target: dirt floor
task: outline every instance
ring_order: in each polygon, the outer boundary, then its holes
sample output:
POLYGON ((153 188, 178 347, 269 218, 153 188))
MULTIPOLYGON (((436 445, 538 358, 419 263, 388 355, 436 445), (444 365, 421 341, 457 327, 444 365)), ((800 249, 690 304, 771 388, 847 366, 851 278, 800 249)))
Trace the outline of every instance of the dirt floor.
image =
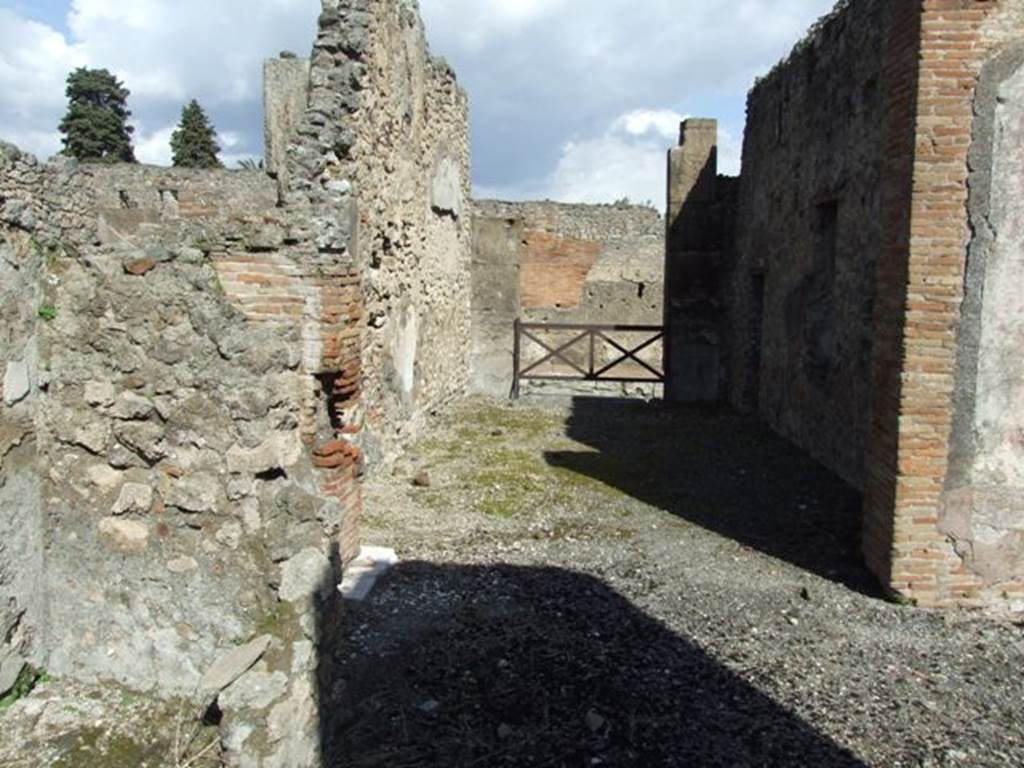
MULTIPOLYGON (((1024 766, 1024 625, 962 613, 935 613, 884 601, 860 562, 857 543, 859 495, 753 420, 722 410, 671 408, 656 402, 582 398, 517 404, 470 400, 436 422, 393 471, 367 481, 365 542, 397 548, 402 559, 363 604, 331 602, 320 620, 322 747, 329 768, 673 767, 834 767, 920 768, 1024 766)), ((216 730, 193 731, 181 705, 153 703, 114 688, 94 689, 61 681, 43 683, 33 694, 0 712, 0 767, 123 768, 217 765, 216 730)))
POLYGON ((324 703, 335 718, 324 726, 324 748, 331 766, 696 766, 875 766, 889 768, 1024 766, 1024 628, 962 613, 940 614, 885 602, 860 564, 857 541, 859 498, 854 491, 756 422, 723 410, 670 408, 659 403, 579 398, 571 401, 510 405, 471 400, 435 426, 391 475, 373 478, 366 489, 367 542, 395 547, 403 560, 363 605, 345 607, 326 646, 324 703))

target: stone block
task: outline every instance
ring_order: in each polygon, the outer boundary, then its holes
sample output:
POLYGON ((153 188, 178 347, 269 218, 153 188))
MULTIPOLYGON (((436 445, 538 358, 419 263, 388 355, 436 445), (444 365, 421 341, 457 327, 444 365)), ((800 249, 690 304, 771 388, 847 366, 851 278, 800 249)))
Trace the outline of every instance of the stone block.
POLYGON ((286 602, 298 602, 307 600, 316 595, 328 594, 335 587, 331 582, 333 575, 333 568, 327 557, 317 549, 308 548, 281 564, 281 584, 278 591, 280 599, 286 602))
POLYGON ((268 635, 264 635, 242 646, 233 649, 224 654, 212 665, 206 671, 201 678, 200 685, 201 692, 208 695, 216 695, 229 686, 255 665, 263 656, 271 646, 272 638, 268 635))
POLYGON ((150 511, 153 501, 153 490, 150 486, 137 483, 126 483, 122 488, 118 498, 112 509, 113 515, 117 516, 129 514, 144 514, 150 511))
POLYGON ((149 538, 149 529, 147 525, 141 522, 113 517, 109 517, 101 520, 98 525, 99 533, 108 538, 117 548, 127 552, 142 552, 147 549, 149 538))
POLYGON ((5 405, 11 406, 25 399, 31 393, 31 382, 28 361, 11 361, 7 363, 5 371, 3 393, 5 405))

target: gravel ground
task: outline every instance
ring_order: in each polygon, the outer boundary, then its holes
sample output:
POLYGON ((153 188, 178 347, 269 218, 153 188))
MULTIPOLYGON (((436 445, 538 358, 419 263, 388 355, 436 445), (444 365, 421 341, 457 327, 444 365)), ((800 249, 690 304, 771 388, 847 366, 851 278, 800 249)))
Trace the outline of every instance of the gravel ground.
POLYGON ((323 728, 327 761, 336 766, 856 766, 1024 766, 1024 630, 1021 625, 962 613, 940 614, 884 602, 856 554, 858 494, 757 423, 726 411, 679 409, 633 401, 580 399, 512 406, 470 400, 437 424, 391 475, 367 483, 367 542, 397 547, 403 562, 382 581, 368 601, 322 622, 332 652, 324 660, 324 702, 335 718, 323 728))
MULTIPOLYGON (((435 424, 390 475, 376 477, 366 484, 366 542, 396 547, 402 559, 363 604, 334 604, 320 618, 324 755, 329 768, 674 766, 743 768, 761 766, 919 768, 1024 766, 1024 624, 963 613, 935 613, 885 602, 857 557, 858 494, 756 422, 723 410, 674 409, 636 401, 578 399, 515 405, 468 400, 435 424)), ((195 758, 192 768, 219 765, 209 730, 195 735, 181 704, 152 702, 112 687, 92 688, 66 682, 48 682, 0 714, 0 765, 4 768, 161 768, 195 758)))

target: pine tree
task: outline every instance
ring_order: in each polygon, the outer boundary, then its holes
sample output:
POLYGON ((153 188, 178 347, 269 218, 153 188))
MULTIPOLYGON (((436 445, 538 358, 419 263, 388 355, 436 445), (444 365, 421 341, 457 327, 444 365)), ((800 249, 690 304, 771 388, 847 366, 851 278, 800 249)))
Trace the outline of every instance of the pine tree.
POLYGON ((178 167, 201 168, 219 168, 223 166, 217 156, 220 150, 215 140, 216 133, 204 111, 194 98, 183 110, 180 122, 171 139, 171 146, 173 154, 173 166, 178 167))
POLYGON ((64 136, 62 154, 74 157, 84 162, 135 162, 131 138, 134 128, 126 123, 131 114, 126 105, 129 92, 119 80, 106 69, 89 69, 82 66, 68 75, 66 93, 69 103, 68 110, 58 128, 64 136))

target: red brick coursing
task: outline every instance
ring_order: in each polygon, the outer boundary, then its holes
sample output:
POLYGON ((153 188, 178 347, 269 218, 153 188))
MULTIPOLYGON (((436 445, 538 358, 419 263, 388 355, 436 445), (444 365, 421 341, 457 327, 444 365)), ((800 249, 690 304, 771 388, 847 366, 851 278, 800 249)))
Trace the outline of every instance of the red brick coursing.
POLYGON ((993 44, 981 34, 984 22, 1008 0, 925 0, 892 3, 883 78, 886 84, 884 126, 886 160, 882 188, 883 244, 877 267, 871 413, 867 454, 864 549, 870 567, 890 590, 925 606, 992 606, 1024 595, 1024 583, 988 584, 969 571, 937 524, 948 469, 955 380, 957 331, 965 287, 966 254, 970 236, 968 213, 968 157, 972 135, 974 95, 983 65, 994 53, 993 44))
POLYGON ((342 507, 344 523, 337 537, 343 565, 359 555, 360 538, 362 451, 348 439, 358 435, 357 421, 353 413, 359 402, 362 381, 361 340, 363 314, 363 286, 358 268, 338 266, 330 274, 308 273, 286 250, 258 252, 212 254, 226 297, 253 322, 295 325, 299 328, 303 352, 303 386, 300 431, 304 442, 311 447, 313 466, 321 472, 321 492, 337 499, 342 507))

